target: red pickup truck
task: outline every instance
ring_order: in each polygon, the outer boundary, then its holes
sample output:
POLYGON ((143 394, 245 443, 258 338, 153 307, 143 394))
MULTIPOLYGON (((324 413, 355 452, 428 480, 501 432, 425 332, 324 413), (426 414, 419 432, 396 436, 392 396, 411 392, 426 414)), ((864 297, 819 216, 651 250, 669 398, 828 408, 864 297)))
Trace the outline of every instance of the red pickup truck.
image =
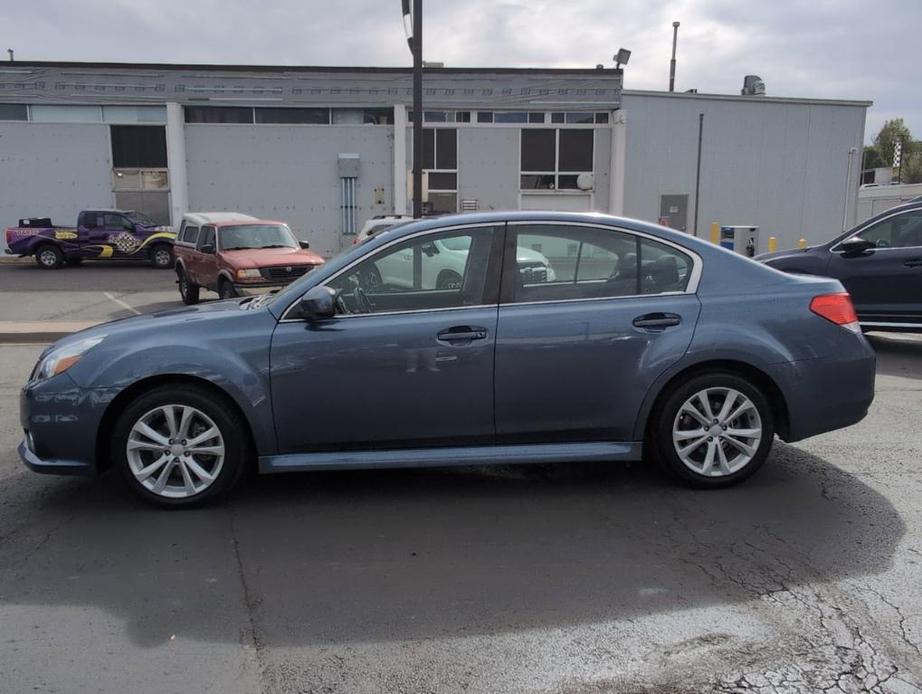
POLYGON ((223 299, 268 292, 286 285, 324 262, 322 258, 308 249, 308 243, 298 241, 288 226, 282 222, 263 220, 247 215, 235 213, 188 213, 184 216, 174 244, 175 267, 180 295, 185 305, 198 303, 202 287, 217 293, 223 299))

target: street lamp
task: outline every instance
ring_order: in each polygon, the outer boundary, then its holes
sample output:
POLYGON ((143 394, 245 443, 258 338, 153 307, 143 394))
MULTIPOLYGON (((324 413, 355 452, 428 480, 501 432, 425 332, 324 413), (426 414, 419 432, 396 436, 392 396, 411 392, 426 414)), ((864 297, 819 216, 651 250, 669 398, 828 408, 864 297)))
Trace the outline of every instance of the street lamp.
POLYGON ((422 101, 422 47, 423 43, 422 20, 422 0, 402 0, 403 21, 409 47, 413 56, 413 217, 419 219, 422 215, 422 161, 423 139, 422 124, 423 120, 422 101))
POLYGON ((623 48, 619 48, 618 53, 612 58, 616 63, 616 69, 620 68, 622 64, 626 65, 629 61, 631 55, 631 51, 623 48))

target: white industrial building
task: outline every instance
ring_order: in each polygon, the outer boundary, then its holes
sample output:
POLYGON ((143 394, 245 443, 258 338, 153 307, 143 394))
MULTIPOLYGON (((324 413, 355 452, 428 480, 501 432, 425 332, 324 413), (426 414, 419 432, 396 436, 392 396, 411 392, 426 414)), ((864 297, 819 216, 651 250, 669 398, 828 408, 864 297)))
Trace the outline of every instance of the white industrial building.
MULTIPOLYGON (((14 62, 0 67, 0 225, 15 224, 18 217, 52 216, 57 224, 72 224, 83 207, 137 208, 166 223, 188 210, 235 210, 287 222, 325 256, 337 253, 369 216, 409 212, 408 186, 412 159, 411 74, 408 69, 28 62, 14 62)), ((432 213, 500 209, 596 210, 670 224, 705 237, 712 223, 760 226, 760 249, 773 234, 781 247, 829 238, 855 221, 867 102, 622 90, 621 69, 504 69, 426 68, 424 82, 426 209, 432 213)))

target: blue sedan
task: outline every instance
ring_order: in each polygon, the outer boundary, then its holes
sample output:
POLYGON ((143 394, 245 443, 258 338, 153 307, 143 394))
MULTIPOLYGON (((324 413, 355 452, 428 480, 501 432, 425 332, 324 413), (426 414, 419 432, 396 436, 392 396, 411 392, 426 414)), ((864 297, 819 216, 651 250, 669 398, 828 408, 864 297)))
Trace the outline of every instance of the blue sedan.
POLYGON ((197 505, 226 494, 249 466, 263 473, 322 469, 654 459, 681 481, 703 487, 725 486, 748 478, 766 461, 775 435, 790 442, 853 424, 865 416, 874 394, 875 358, 861 332, 848 294, 837 280, 789 275, 681 233, 637 221, 594 214, 516 212, 452 216, 401 225, 327 263, 275 295, 220 302, 130 318, 92 328, 59 341, 43 353, 21 395, 22 460, 37 473, 96 474, 114 467, 143 498, 167 507, 197 505), (437 280, 447 266, 461 276, 451 284, 437 280), (547 259, 538 265, 521 260, 538 254, 547 259))

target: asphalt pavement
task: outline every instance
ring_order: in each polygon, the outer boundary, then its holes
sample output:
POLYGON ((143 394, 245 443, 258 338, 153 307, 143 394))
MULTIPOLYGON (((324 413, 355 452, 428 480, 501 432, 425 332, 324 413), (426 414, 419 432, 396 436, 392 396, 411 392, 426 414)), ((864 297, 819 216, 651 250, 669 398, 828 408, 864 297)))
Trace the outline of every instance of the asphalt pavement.
POLYGON ((872 338, 879 353, 878 395, 869 418, 856 426, 794 445, 779 444, 758 476, 733 490, 697 491, 674 486, 649 466, 620 464, 312 473, 247 479, 226 505, 186 512, 158 511, 131 497, 114 474, 95 480, 39 476, 24 470, 13 450, 19 439, 16 395, 40 347, 0 346, 0 692, 496 692, 919 691, 922 684, 922 571, 922 429, 918 426, 922 379, 922 339, 888 336, 872 338))

